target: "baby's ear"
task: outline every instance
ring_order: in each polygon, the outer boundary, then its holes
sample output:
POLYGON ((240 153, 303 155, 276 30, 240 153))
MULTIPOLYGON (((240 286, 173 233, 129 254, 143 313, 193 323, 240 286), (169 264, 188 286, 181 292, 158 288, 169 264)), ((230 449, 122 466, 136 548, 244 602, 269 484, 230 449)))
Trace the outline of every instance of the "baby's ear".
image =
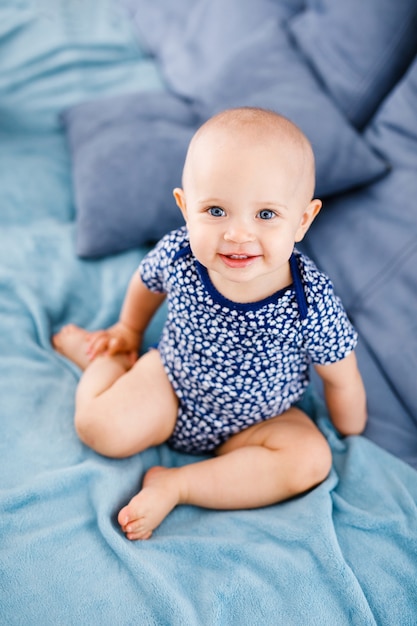
POLYGON ((309 228, 322 207, 322 202, 318 199, 313 199, 306 208, 303 213, 300 222, 299 226, 297 230, 295 238, 295 242, 300 242, 304 237, 309 228))
POLYGON ((177 205, 181 211, 185 220, 187 219, 186 203, 183 189, 179 188, 175 188, 173 191, 173 194, 177 205))

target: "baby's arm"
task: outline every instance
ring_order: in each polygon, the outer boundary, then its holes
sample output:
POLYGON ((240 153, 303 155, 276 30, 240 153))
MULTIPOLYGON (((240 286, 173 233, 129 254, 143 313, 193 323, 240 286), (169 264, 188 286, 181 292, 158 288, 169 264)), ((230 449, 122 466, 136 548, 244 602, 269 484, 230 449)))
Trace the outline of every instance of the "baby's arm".
POLYGON ((362 379, 358 368, 355 353, 351 352, 346 358, 338 362, 326 365, 315 365, 315 369, 323 381, 326 403, 334 426, 344 435, 352 435, 359 434, 364 430, 367 418, 366 403, 366 395, 362 379))
POLYGON ((135 272, 129 284, 118 322, 109 329, 92 333, 87 349, 87 353, 90 359, 94 359, 99 354, 106 353, 112 355, 122 352, 137 352, 140 347, 144 333, 154 314, 165 298, 165 294, 152 292, 144 284, 140 277, 139 272, 135 272))

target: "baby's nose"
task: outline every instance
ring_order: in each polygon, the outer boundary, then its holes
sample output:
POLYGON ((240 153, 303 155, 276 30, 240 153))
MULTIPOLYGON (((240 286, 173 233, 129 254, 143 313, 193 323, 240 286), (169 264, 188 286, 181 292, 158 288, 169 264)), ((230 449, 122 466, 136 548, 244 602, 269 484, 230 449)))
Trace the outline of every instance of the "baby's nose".
POLYGON ((250 226, 246 221, 242 220, 243 221, 234 221, 229 223, 224 235, 225 240, 237 243, 243 243, 254 240, 255 236, 250 226))

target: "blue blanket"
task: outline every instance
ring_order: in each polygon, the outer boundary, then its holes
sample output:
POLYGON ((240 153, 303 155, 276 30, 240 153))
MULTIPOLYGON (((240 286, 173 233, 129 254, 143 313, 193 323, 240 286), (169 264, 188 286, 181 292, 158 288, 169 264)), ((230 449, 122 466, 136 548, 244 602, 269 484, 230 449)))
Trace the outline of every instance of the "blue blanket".
MULTIPOLYGON (((116 513, 139 488, 145 470, 155 464, 178 466, 197 460, 161 446, 122 461, 103 458, 81 444, 73 429, 74 392, 81 372, 51 349, 50 336, 69 321, 94 329, 115 322, 128 280, 146 250, 141 248, 97 260, 80 260, 75 253, 75 229, 69 152, 57 119, 62 106, 102 93, 138 88, 140 53, 133 45, 129 29, 120 18, 116 21, 106 2, 83 2, 85 12, 94 10, 100 29, 101 50, 114 51, 107 57, 97 53, 97 42, 91 48, 54 41, 58 30, 47 28, 57 11, 67 34, 73 25, 68 3, 45 2, 43 13, 35 14, 25 2, 26 9, 0 9, 0 25, 9 24, 9 35, 0 42, 6 52, 1 69, 2 118, 0 132, 0 623, 10 625, 201 625, 266 624, 330 626, 416 624, 417 607, 415 584, 417 573, 417 474, 412 468, 362 437, 340 439, 329 423, 324 408, 312 391, 309 397, 311 412, 330 441, 335 461, 329 479, 309 493, 282 504, 252 511, 211 511, 185 506, 176 508, 147 542, 128 543, 117 525, 116 513), (12 49, 18 35, 45 47, 37 53, 37 47, 12 49), (100 75, 99 86, 90 83, 95 71, 100 75)), ((160 330, 163 311, 148 333, 147 342, 152 344, 160 330)))

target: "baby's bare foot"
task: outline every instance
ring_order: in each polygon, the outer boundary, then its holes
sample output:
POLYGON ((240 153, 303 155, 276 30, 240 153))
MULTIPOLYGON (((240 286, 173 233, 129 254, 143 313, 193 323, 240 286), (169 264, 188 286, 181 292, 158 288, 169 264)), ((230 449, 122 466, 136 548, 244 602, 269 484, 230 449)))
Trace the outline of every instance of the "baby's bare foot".
POLYGON ((180 503, 180 489, 176 474, 178 470, 174 468, 166 468, 157 466, 150 469, 145 476, 142 489, 137 495, 132 498, 128 505, 121 510, 118 517, 119 524, 129 540, 149 539, 154 531, 176 505, 180 503))
MULTIPOLYGON (((52 344, 57 351, 80 367, 84 371, 93 360, 89 352, 91 338, 102 331, 88 331, 73 324, 69 324, 61 329, 61 331, 52 337, 52 344)), ((133 352, 122 352, 109 357, 119 362, 126 371, 133 366, 137 359, 137 354, 133 352)))
POLYGON ((52 337, 52 345, 58 352, 76 364, 84 371, 90 362, 87 352, 88 340, 90 335, 89 332, 82 328, 72 324, 70 324, 60 329, 62 330, 52 337))

